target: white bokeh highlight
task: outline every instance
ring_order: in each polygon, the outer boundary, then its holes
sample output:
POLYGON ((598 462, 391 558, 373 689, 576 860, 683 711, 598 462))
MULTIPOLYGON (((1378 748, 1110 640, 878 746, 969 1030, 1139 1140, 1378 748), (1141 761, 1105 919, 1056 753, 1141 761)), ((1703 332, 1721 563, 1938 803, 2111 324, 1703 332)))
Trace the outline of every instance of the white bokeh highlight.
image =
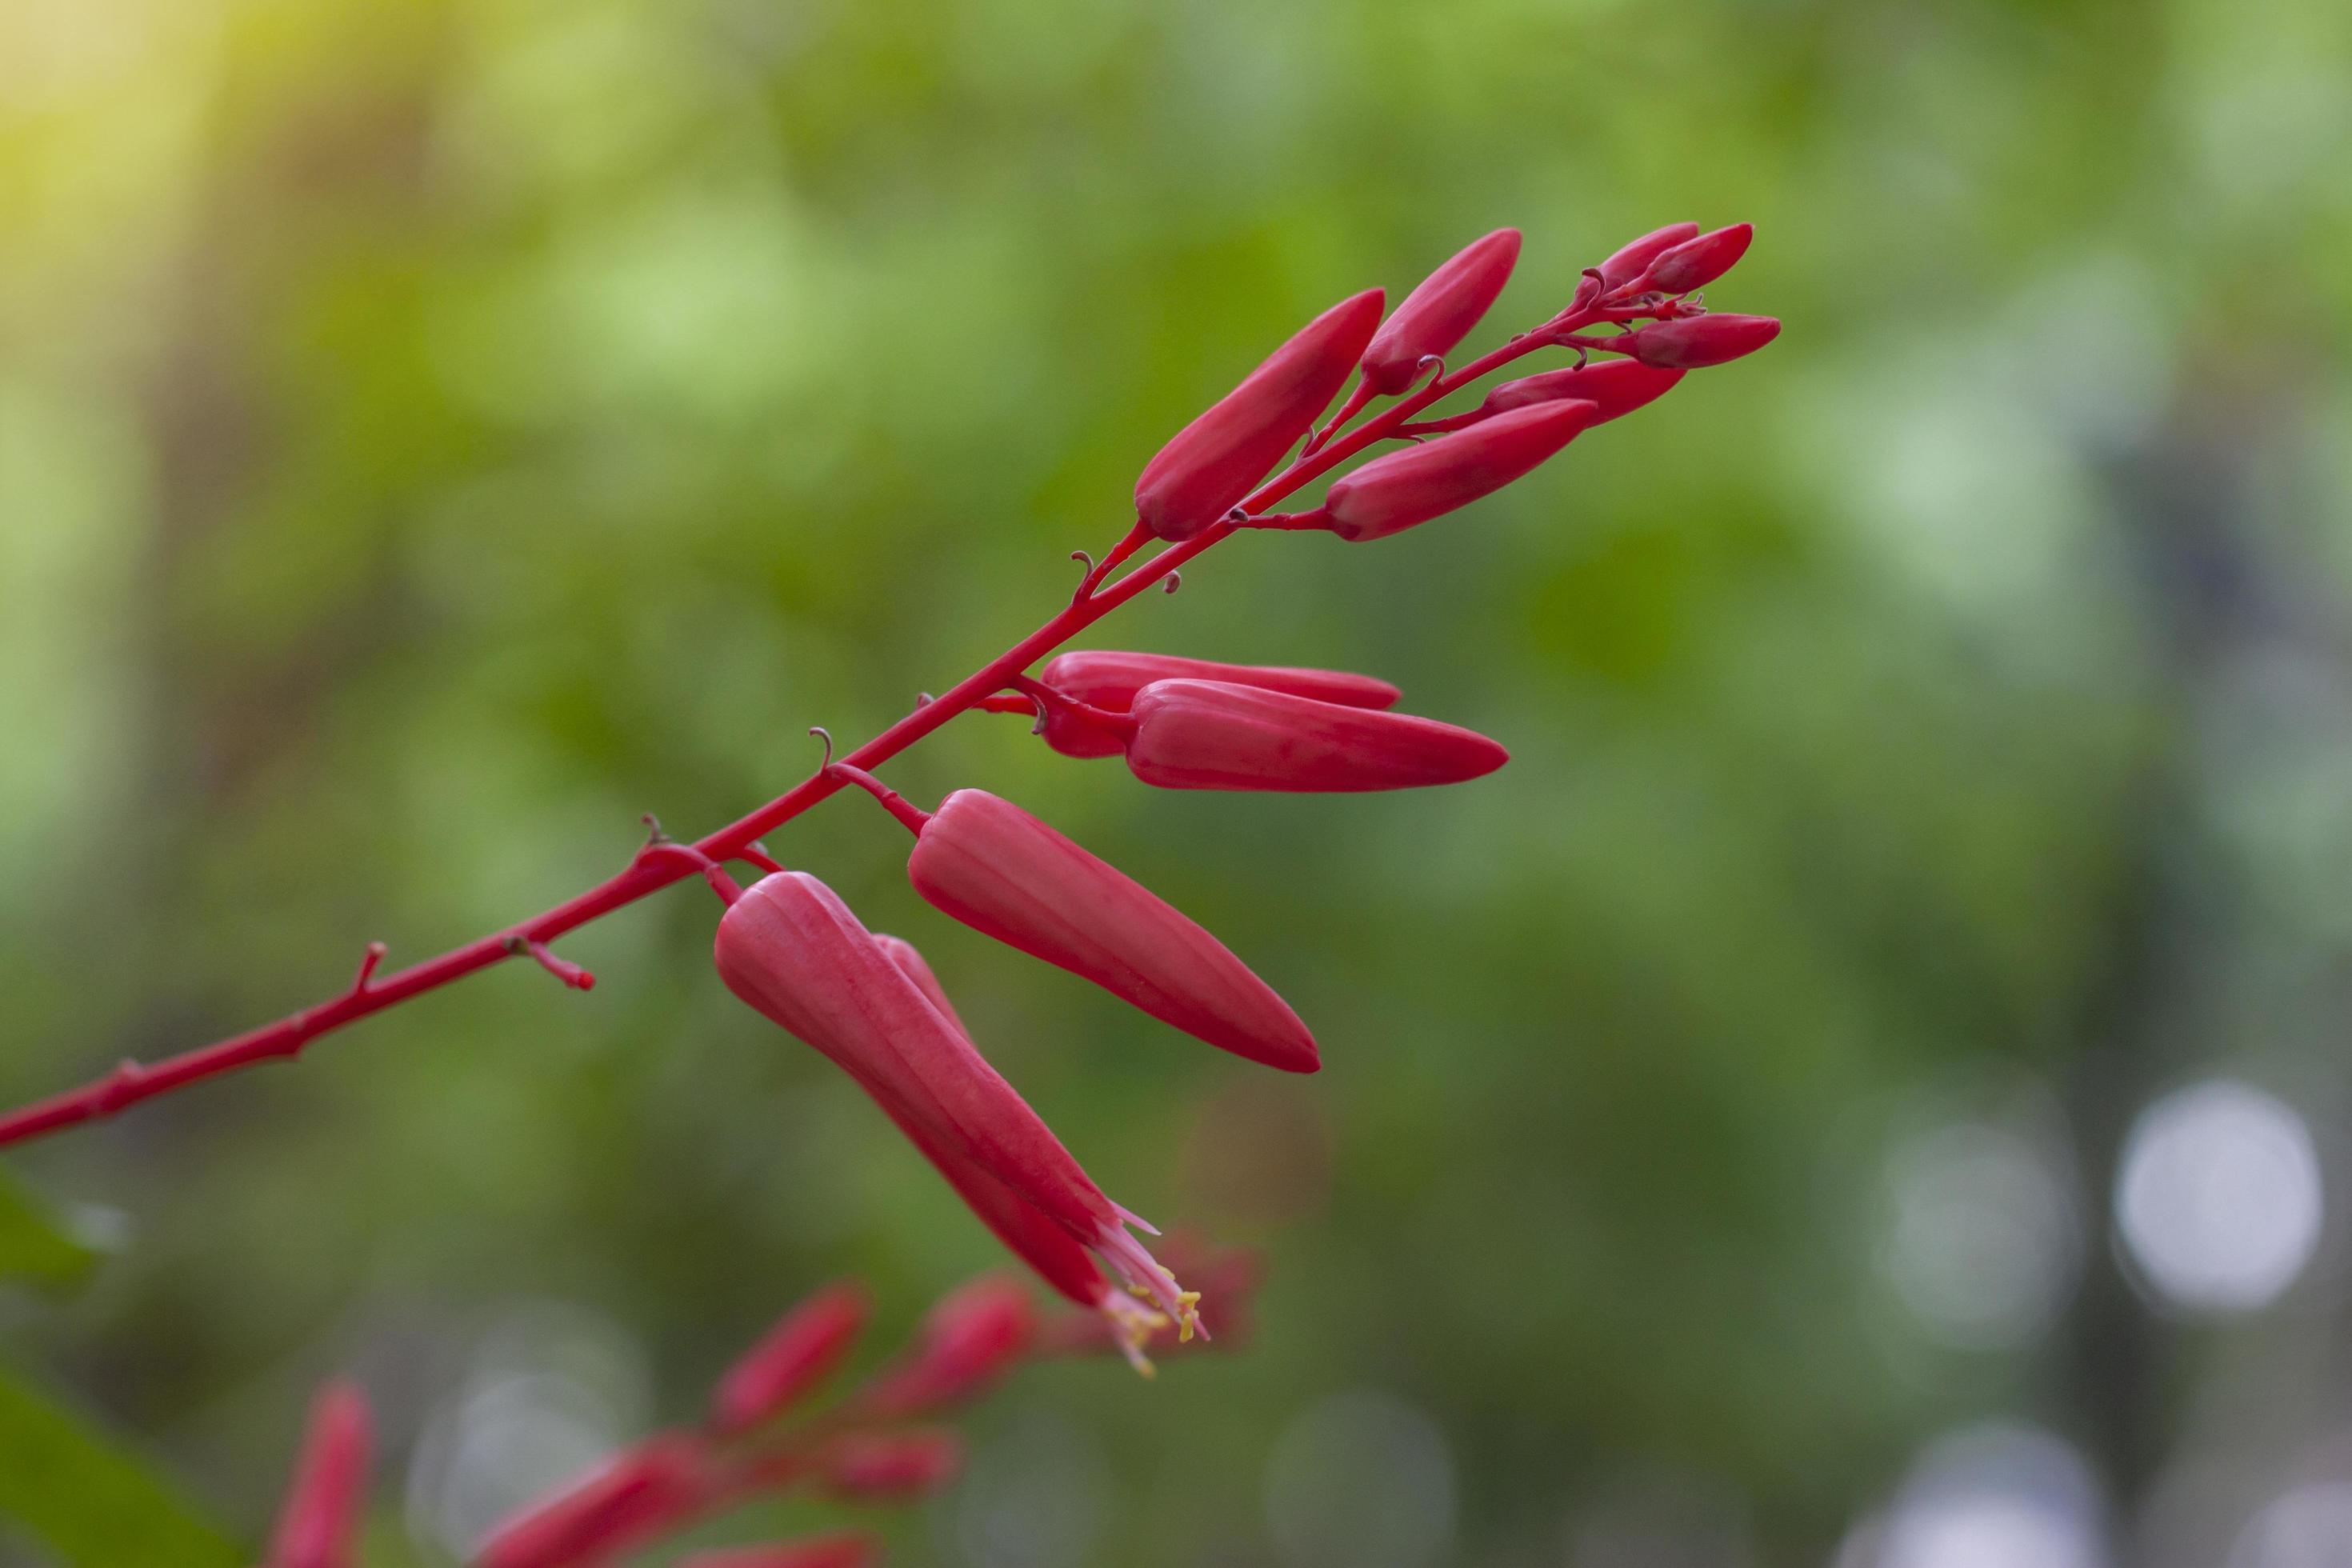
POLYGON ((1931 1128, 1896 1144, 1886 1164, 1889 1218, 1878 1262, 1895 1296, 1934 1340, 1961 1350, 2001 1350, 2027 1344, 2047 1328, 2065 1304, 2079 1274, 2081 1223, 2072 1182, 2055 1161, 2028 1138, 1998 1124, 1965 1120, 1931 1128))
POLYGON ((1283 1432, 1266 1461, 1266 1523, 1281 1561, 1290 1568, 1430 1568, 1445 1558, 1455 1529, 1455 1480, 1449 1447, 1438 1426, 1416 1407, 1387 1393, 1365 1390, 1334 1395, 1298 1415, 1283 1432))
POLYGON ((2335 1481, 2300 1487, 2276 1499, 2250 1521, 2233 1549, 2227 1568, 2352 1568, 2352 1483, 2335 1481))
POLYGON ((2120 1160, 2115 1196, 2116 1224, 2123 1247, 2147 1289, 2169 1305, 2194 1312, 2249 1311, 2270 1303, 2292 1285, 2311 1259, 2320 1237, 2325 1205, 2321 1171, 2309 1130, 2296 1110, 2268 1093, 2239 1082, 2216 1079, 2179 1090, 2147 1106, 2131 1131, 2120 1160))
POLYGON ((2098 1496, 2084 1464, 2070 1447, 2048 1434, 2020 1426, 1989 1426, 1965 1429, 1937 1441, 1920 1457, 1883 1521, 1851 1539, 1838 1559, 1839 1568, 2105 1568, 2107 1559, 2098 1496))

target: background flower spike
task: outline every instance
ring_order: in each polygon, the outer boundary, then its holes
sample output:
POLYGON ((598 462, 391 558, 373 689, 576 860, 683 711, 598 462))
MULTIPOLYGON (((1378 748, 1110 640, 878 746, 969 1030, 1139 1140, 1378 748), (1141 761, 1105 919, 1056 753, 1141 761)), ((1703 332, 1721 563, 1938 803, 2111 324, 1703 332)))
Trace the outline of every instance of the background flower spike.
POLYGON ((373 1427, 367 1403, 356 1383, 339 1379, 321 1389, 314 1400, 295 1476, 278 1522, 265 1568, 357 1568, 360 1529, 364 1506, 373 1427))
POLYGON ((713 1392, 711 1428, 724 1436, 740 1434, 781 1415, 823 1383, 853 1349, 871 1308, 865 1287, 851 1279, 826 1285, 787 1313, 721 1376, 713 1392))
POLYGON ((1426 718, 1347 707, 1284 693, 1218 682, 1168 679, 1145 688, 1134 701, 1135 732, 1126 747, 1126 761, 1137 778, 1163 788, 1296 792, 1367 792, 1461 783, 1495 771, 1509 759, 1504 746, 1472 731, 1426 718))
POLYGON ((1405 391, 1418 375, 1424 358, 1447 354, 1481 320, 1507 284, 1520 252, 1522 237, 1518 228, 1507 227, 1492 232, 1463 249, 1430 274, 1382 323, 1364 353, 1360 365, 1366 386, 1378 395, 1392 395, 1405 391))
POLYGON ((1354 295, 1319 315, 1273 353, 1233 391, 1172 437, 1143 469, 1134 491, 1139 521, 1153 533, 1171 542, 1189 539, 1223 519, 1313 426, 1316 419, 1347 379, 1379 325, 1385 294, 1377 289, 1354 295))
POLYGON ((1149 890, 1014 805, 982 790, 966 789, 950 795, 922 830, 908 863, 909 880, 925 900, 966 925, 1089 980, 1184 1032, 1244 1058, 1289 1071, 1314 1072, 1320 1063, 1312 1036, 1285 1002, 1213 936, 1149 890))

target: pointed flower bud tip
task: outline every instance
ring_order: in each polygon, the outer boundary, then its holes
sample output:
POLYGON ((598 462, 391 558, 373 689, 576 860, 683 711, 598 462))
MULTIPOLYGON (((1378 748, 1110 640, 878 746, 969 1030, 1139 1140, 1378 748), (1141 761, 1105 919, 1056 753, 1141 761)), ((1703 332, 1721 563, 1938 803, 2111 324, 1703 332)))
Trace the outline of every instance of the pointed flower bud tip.
POLYGON ((474 1560, 478 1568, 567 1568, 583 1562, 605 1562, 653 1539, 698 1511, 718 1493, 718 1485, 699 1445, 680 1434, 661 1434, 625 1450, 582 1480, 527 1508, 494 1528, 474 1560))
POLYGON ((724 1436, 742 1433, 783 1412, 824 1382, 853 1349, 870 1309, 866 1290, 855 1281, 840 1281, 824 1288, 787 1313, 744 1355, 727 1370, 713 1393, 712 1426, 724 1436))
POLYGON ((1686 222, 1666 226, 1629 243, 1604 261, 1600 268, 1604 290, 1613 290, 1635 280, 1661 254, 1699 235, 1697 224, 1686 222))
POLYGON ((1608 360, 1540 374, 1496 385, 1482 404, 1485 414, 1495 414, 1544 403, 1581 400, 1595 405, 1594 425, 1610 421, 1643 407, 1669 391, 1682 379, 1684 372, 1655 367, 1632 360, 1608 360))
POLYGON ((1292 695, 1211 681, 1168 680, 1146 687, 1133 706, 1138 724, 1125 758, 1138 779, 1164 788, 1307 792, 1363 792, 1454 784, 1489 773, 1508 760, 1504 747, 1471 731, 1420 717, 1344 707, 1292 695))
POLYGON ((1743 222, 1699 236, 1668 249, 1649 266, 1650 287, 1671 295, 1703 288, 1729 271, 1745 255, 1753 237, 1753 226, 1743 222))
POLYGON ((984 1275, 946 1296, 926 1318, 912 1349, 873 1384, 858 1401, 860 1412, 870 1418, 893 1419, 933 1412, 970 1398, 998 1379, 1027 1353, 1036 1331, 1036 1310, 1026 1290, 1010 1279, 984 1275))
POLYGON ((986 792, 968 789, 949 795, 923 830, 908 865, 911 885, 934 907, 982 932, 1094 982, 1153 1016, 1220 1048, 1286 1070, 1313 1071, 1319 1063, 1312 1037, 1285 1003, 1213 936, 1145 889, 1020 808, 986 792))
POLYGON ((1609 347, 1631 354, 1642 363, 1658 367, 1686 370, 1722 364, 1757 351, 1778 337, 1781 322, 1769 317, 1710 312, 1653 323, 1610 342, 1609 347))
POLYGON ((1522 237, 1517 228, 1503 228, 1483 237, 1445 262, 1418 286, 1380 328, 1363 354, 1360 366, 1367 385, 1375 393, 1391 395, 1404 391, 1415 378, 1424 357, 1448 353, 1482 319, 1509 279, 1520 251, 1522 237))
POLYGON ((295 1476, 278 1524, 266 1568, 356 1568, 359 1529, 364 1501, 373 1428, 365 1398, 355 1382, 338 1380, 321 1389, 313 1403, 295 1476))
POLYGON ((1379 458, 1342 477, 1329 487, 1321 513, 1322 524, 1349 542, 1384 538, 1453 510, 1505 486, 1541 464, 1597 419, 1599 410, 1591 402, 1547 402, 1494 416, 1465 429, 1379 458))
POLYGON ((1312 427, 1315 420, 1342 385, 1379 325, 1384 294, 1373 289, 1339 302, 1311 321, 1255 369, 1238 387, 1181 430, 1145 466, 1134 496, 1140 522, 1161 539, 1179 541, 1192 537, 1223 519, 1312 427))

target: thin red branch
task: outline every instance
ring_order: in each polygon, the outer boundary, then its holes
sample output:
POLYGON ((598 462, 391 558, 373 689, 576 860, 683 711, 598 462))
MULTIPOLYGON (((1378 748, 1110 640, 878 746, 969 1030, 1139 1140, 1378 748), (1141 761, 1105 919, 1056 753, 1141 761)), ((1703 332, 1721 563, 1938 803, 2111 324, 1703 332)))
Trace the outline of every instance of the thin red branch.
MULTIPOLYGON (((649 844, 620 872, 551 910, 379 979, 373 947, 356 982, 342 994, 255 1029, 145 1067, 129 1060, 95 1081, 0 1116, 0 1146, 18 1142, 97 1119, 201 1080, 267 1061, 295 1058, 313 1040, 520 953, 535 956, 560 937, 683 879, 705 864, 764 858, 757 841, 845 787, 845 779, 818 772, 751 813, 688 846, 649 844)), ((1237 531, 1230 520, 1161 552, 1106 587, 1100 579, 1145 542, 1133 531, 1088 575, 1078 598, 1005 651, 842 758, 840 762, 867 772, 879 767, 963 712, 981 707, 1038 660, 1153 585, 1175 581, 1178 569, 1237 531)), ((1612 312, 1579 307, 1404 397, 1350 433, 1323 441, 1249 496, 1236 510, 1255 515, 1393 432, 1413 415, 1511 361, 1612 312)))

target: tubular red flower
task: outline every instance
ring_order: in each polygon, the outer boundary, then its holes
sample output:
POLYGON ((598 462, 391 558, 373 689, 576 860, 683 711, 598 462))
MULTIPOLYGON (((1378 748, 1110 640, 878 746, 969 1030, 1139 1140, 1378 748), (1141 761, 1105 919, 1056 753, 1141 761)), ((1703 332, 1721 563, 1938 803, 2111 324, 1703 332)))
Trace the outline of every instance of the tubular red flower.
POLYGON ((1126 749, 1126 761, 1138 779, 1165 788, 1305 792, 1364 792, 1452 784, 1490 773, 1509 759, 1502 745, 1474 731, 1425 718, 1350 708, 1278 692, 1211 681, 1167 680, 1146 687, 1134 701, 1135 731, 1126 749))
POLYGON ((1310 428, 1320 412, 1340 388, 1380 323, 1384 293, 1373 289, 1346 299, 1311 321, 1255 369, 1240 385, 1171 439, 1142 470, 1134 494, 1139 521, 1157 536, 1172 541, 1187 540, 1223 518, 1310 428))
MULTIPOLYGON (((1107 1299, 1120 1295, 1102 1275, 1090 1253, 1032 1204, 920 1123, 886 1106, 895 1121, 989 1229, 1055 1290, 1078 1306, 1101 1310, 1107 1299)), ((911 944, 893 936, 877 934, 876 941, 947 1022, 970 1040, 970 1035, 927 963, 911 944)))
POLYGON ((678 1433, 660 1434, 625 1451, 580 1481, 496 1526, 476 1557, 476 1568, 574 1568, 582 1563, 604 1563, 654 1539, 698 1512, 719 1493, 720 1485, 698 1443, 678 1433))
POLYGON ((1697 224, 1685 222, 1666 226, 1629 243, 1604 261, 1600 268, 1605 290, 1613 290, 1638 279, 1655 258, 1666 251, 1699 235, 1697 224))
POLYGON ((1599 412, 1592 403, 1571 401, 1545 403, 1494 416, 1463 430, 1377 459, 1342 477, 1329 487, 1323 507, 1306 518, 1352 542, 1387 537, 1457 509, 1500 488, 1533 469, 1595 422, 1599 412))
POLYGON ((1478 323, 1507 282, 1521 249, 1521 232, 1516 228, 1503 228, 1488 234, 1462 250, 1429 275, 1383 322, 1361 358, 1360 368, 1365 383, 1375 394, 1392 395, 1404 391, 1413 380, 1423 357, 1445 355, 1478 323))
POLYGON ((1402 692, 1390 683, 1361 674, 1307 668, 1238 665, 1169 655, 1108 650, 1080 650, 1059 655, 1042 667, 1039 679, 1076 700, 1111 711, 1127 711, 1137 693, 1154 681, 1181 679, 1213 680, 1279 691, 1355 708, 1385 709, 1399 700, 1402 692))
POLYGON ((1641 363, 1654 366, 1686 370, 1720 364, 1753 353, 1773 341, 1781 330, 1779 320, 1768 317, 1710 312, 1653 323, 1608 342, 1607 348, 1633 355, 1641 363))
POLYGON ((1682 378, 1684 372, 1659 368, 1631 360, 1607 360, 1545 373, 1501 384, 1487 394, 1481 412, 1490 415, 1546 403, 1581 400, 1595 405, 1593 425, 1608 422, 1641 408, 1671 390, 1682 378))
POLYGON ((791 1310, 723 1374, 714 1390, 710 1426, 721 1435, 737 1435, 776 1416, 821 1384, 853 1349, 871 1306, 865 1289, 856 1281, 844 1279, 822 1289, 791 1310))
POLYGON ((1650 287, 1665 293, 1677 294, 1703 287, 1727 273, 1744 256, 1753 238, 1752 224, 1740 223, 1704 234, 1677 245, 1658 257, 1648 268, 1650 287))
POLYGON ((863 1532, 844 1531, 789 1542, 739 1547, 698 1553, 683 1560, 678 1568, 873 1568, 882 1561, 881 1544, 873 1537, 863 1532))
POLYGON ((313 1402, 295 1477, 278 1519, 266 1568, 355 1568, 372 1440, 372 1426, 366 1399, 355 1383, 340 1379, 322 1387, 313 1402))
POLYGON ((857 1396, 855 1407, 861 1419, 895 1420, 935 1412, 974 1396, 1019 1362, 1033 1345, 1037 1325, 1036 1310, 1026 1290, 1012 1279, 984 1275, 963 1285, 939 1302, 926 1317, 911 1350, 857 1396))
POLYGON ((763 877, 722 917, 714 948, 719 973, 740 998, 843 1067, 899 1124, 917 1124, 955 1155, 977 1163, 1173 1314, 1190 1316, 1193 1303, 1126 1228, 1129 1215, 1107 1198, 1032 1109, 940 1012, 832 890, 806 873, 782 872, 763 877))
POLYGON ((827 1446, 817 1459, 822 1486, 836 1499, 870 1503, 902 1503, 919 1500, 950 1484, 962 1467, 962 1446, 955 1434, 939 1428, 846 1436, 827 1446))
POLYGON ((1019 807, 983 791, 966 789, 950 795, 922 827, 908 864, 909 881, 927 901, 971 927, 1102 986, 1167 1023, 1219 1047, 1286 1071, 1312 1072, 1320 1065, 1312 1036, 1287 1005, 1210 933, 1137 883, 1019 807))

